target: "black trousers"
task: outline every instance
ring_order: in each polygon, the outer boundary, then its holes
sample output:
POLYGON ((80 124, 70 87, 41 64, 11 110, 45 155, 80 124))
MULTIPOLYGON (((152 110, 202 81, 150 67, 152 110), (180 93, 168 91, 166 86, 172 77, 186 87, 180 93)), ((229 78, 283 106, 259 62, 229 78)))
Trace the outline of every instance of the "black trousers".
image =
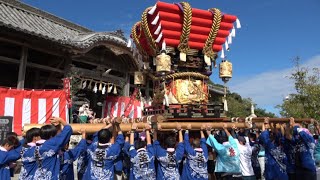
POLYGON ((296 174, 294 173, 288 173, 288 179, 291 180, 296 180, 296 174))
POLYGON ((294 180, 296 179, 297 180, 316 180, 317 178, 316 172, 310 171, 309 169, 297 167, 296 169, 295 178, 294 180))
POLYGON ((224 173, 218 172, 220 173, 215 173, 216 179, 219 180, 242 180, 242 177, 233 177, 233 175, 222 175, 226 173, 224 173))

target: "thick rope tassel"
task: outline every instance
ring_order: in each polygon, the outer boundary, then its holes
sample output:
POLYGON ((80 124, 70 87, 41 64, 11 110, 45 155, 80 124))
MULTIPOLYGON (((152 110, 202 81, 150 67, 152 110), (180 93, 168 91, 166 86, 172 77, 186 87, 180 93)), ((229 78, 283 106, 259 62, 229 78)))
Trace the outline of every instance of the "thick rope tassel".
POLYGON ((192 9, 189 3, 185 2, 181 2, 180 5, 182 6, 183 10, 183 24, 182 33, 180 39, 180 44, 178 45, 178 49, 180 52, 180 60, 182 61, 186 61, 186 55, 190 48, 188 44, 191 27, 192 13, 192 9))
POLYGON ((157 52, 157 46, 155 40, 153 38, 148 25, 147 16, 149 9, 150 11, 152 7, 147 8, 144 12, 143 11, 141 23, 141 27, 144 33, 144 35, 145 35, 149 46, 152 52, 151 56, 156 56, 157 52))
POLYGON ((219 9, 214 8, 209 10, 210 11, 213 13, 213 17, 212 26, 207 39, 204 46, 203 50, 204 58, 205 63, 209 66, 211 65, 211 59, 215 59, 214 58, 216 54, 213 50, 212 47, 214 41, 217 35, 218 31, 219 30, 222 17, 221 12, 219 9))
POLYGON ((140 53, 141 54, 145 54, 145 53, 139 41, 139 39, 141 35, 141 29, 140 28, 140 33, 138 36, 137 33, 137 28, 140 27, 141 27, 141 23, 140 21, 136 23, 135 23, 133 27, 132 28, 131 32, 132 38, 136 46, 140 53))
MULTIPOLYGON (((167 75, 163 78, 165 79, 180 78, 187 77, 191 77, 199 79, 207 80, 209 79, 208 76, 204 75, 200 73, 194 72, 179 72, 181 73, 176 73, 167 75)), ((157 77, 150 73, 148 74, 150 78, 154 81, 159 80, 160 80, 164 77, 157 77)))

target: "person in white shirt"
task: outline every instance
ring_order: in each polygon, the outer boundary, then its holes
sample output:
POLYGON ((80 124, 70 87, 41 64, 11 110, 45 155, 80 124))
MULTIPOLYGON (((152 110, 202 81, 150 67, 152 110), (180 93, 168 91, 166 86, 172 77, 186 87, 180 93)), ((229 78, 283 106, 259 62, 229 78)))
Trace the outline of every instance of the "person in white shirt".
POLYGON ((251 161, 252 151, 252 147, 250 146, 249 139, 248 137, 240 136, 238 136, 238 140, 239 144, 238 147, 240 155, 239 157, 240 161, 240 167, 242 174, 242 179, 245 180, 256 180, 251 161))

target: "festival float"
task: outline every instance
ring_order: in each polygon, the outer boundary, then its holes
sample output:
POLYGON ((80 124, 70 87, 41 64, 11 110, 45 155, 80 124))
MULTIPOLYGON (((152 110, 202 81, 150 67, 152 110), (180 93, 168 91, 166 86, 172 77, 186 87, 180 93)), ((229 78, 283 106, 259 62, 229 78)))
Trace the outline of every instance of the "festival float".
MULTIPOLYGON (((227 104, 225 95, 220 104, 209 102, 209 78, 212 73, 213 68, 217 68, 217 62, 219 52, 222 60, 219 66, 219 70, 220 77, 226 84, 232 76, 232 63, 225 58, 225 50, 229 51, 230 44, 235 36, 236 29, 241 27, 239 19, 233 15, 222 13, 218 8, 212 8, 208 10, 204 10, 192 8, 190 4, 186 2, 176 3, 172 4, 159 1, 152 7, 146 8, 142 15, 141 21, 135 23, 131 31, 131 37, 136 47, 139 51, 139 59, 144 62, 144 66, 136 73, 135 79, 141 78, 141 82, 146 78, 153 80, 154 93, 152 105, 144 108, 143 115, 148 116, 160 115, 164 117, 166 123, 179 122, 201 123, 205 122, 224 121, 227 108, 227 104)), ((192 124, 195 129, 199 129, 198 125, 192 124)), ((143 85, 138 79, 136 85, 143 85)))
MULTIPOLYGON (((236 29, 242 28, 240 22, 237 16, 224 13, 216 8, 205 10, 194 8, 187 2, 181 2, 172 4, 159 1, 153 6, 146 8, 142 14, 141 19, 133 25, 130 36, 133 41, 138 52, 135 57, 143 63, 140 69, 134 73, 134 83, 136 87, 127 104, 124 108, 124 113, 120 116, 112 116, 104 118, 104 122, 109 121, 113 119, 121 124, 122 131, 130 131, 132 122, 138 123, 138 128, 143 131, 145 123, 149 123, 155 128, 161 124, 161 131, 170 131, 176 128, 178 122, 182 128, 186 128, 188 124, 192 124, 192 130, 199 130, 204 123, 208 123, 213 128, 221 128, 223 123, 227 123, 229 127, 234 126, 240 128, 248 128, 254 126, 260 128, 265 121, 269 122, 278 123, 289 122, 289 118, 274 118, 256 117, 232 118, 224 116, 227 110, 226 91, 226 84, 232 77, 232 63, 226 59, 225 53, 230 50, 232 42, 236 35, 236 29), (141 94, 139 88, 145 85, 146 81, 152 79, 154 91, 152 102, 150 105, 143 104, 140 106, 142 110, 142 116, 137 118, 130 117, 130 113, 133 109, 133 105, 141 94), (209 78, 212 74, 214 68, 219 68, 219 76, 225 84, 225 93, 219 104, 213 104, 209 102, 209 78), (217 64, 220 59, 219 67, 217 64)), ((85 124, 86 128, 89 133, 93 133, 104 127, 104 123, 98 124, 85 124)), ((75 134, 85 125, 81 124, 71 124, 75 134)), ((313 119, 295 119, 295 122, 303 122, 312 123, 313 119)), ((32 127, 40 125, 26 125, 23 130, 26 131, 32 127)))
POLYGON ((165 115, 168 118, 205 118, 220 117, 220 112, 214 112, 214 109, 223 110, 223 106, 218 104, 215 105, 208 102, 209 93, 208 83, 209 77, 212 73, 212 68, 216 68, 216 60, 220 51, 222 60, 220 67, 220 76, 226 83, 232 76, 232 65, 229 61, 225 59, 224 48, 229 51, 229 45, 235 35, 235 26, 240 28, 240 22, 235 15, 224 14, 218 9, 214 8, 207 10, 203 10, 191 8, 190 4, 186 2, 171 4, 158 1, 154 6, 146 9, 142 14, 142 19, 134 25, 131 32, 131 36, 136 46, 139 50, 141 59, 144 63, 144 68, 141 70, 144 75, 153 80, 155 92, 153 102, 151 107, 145 108, 144 115, 156 114, 160 113, 165 115))

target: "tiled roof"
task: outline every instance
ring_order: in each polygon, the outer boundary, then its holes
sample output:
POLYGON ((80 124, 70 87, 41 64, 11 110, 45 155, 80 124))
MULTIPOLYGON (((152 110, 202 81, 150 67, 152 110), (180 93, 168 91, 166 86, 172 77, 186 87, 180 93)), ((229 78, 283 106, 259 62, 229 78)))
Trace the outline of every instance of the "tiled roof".
POLYGON ((46 39, 65 45, 69 45, 80 49, 87 48, 93 45, 98 42, 109 42, 126 47, 126 42, 125 38, 120 36, 115 33, 105 32, 94 32, 84 27, 75 24, 40 10, 17 1, 13 0, 0 0, 0 27, 2 26, 46 39))
POLYGON ((209 91, 219 94, 223 95, 224 93, 224 88, 214 85, 208 84, 209 90, 209 91))

